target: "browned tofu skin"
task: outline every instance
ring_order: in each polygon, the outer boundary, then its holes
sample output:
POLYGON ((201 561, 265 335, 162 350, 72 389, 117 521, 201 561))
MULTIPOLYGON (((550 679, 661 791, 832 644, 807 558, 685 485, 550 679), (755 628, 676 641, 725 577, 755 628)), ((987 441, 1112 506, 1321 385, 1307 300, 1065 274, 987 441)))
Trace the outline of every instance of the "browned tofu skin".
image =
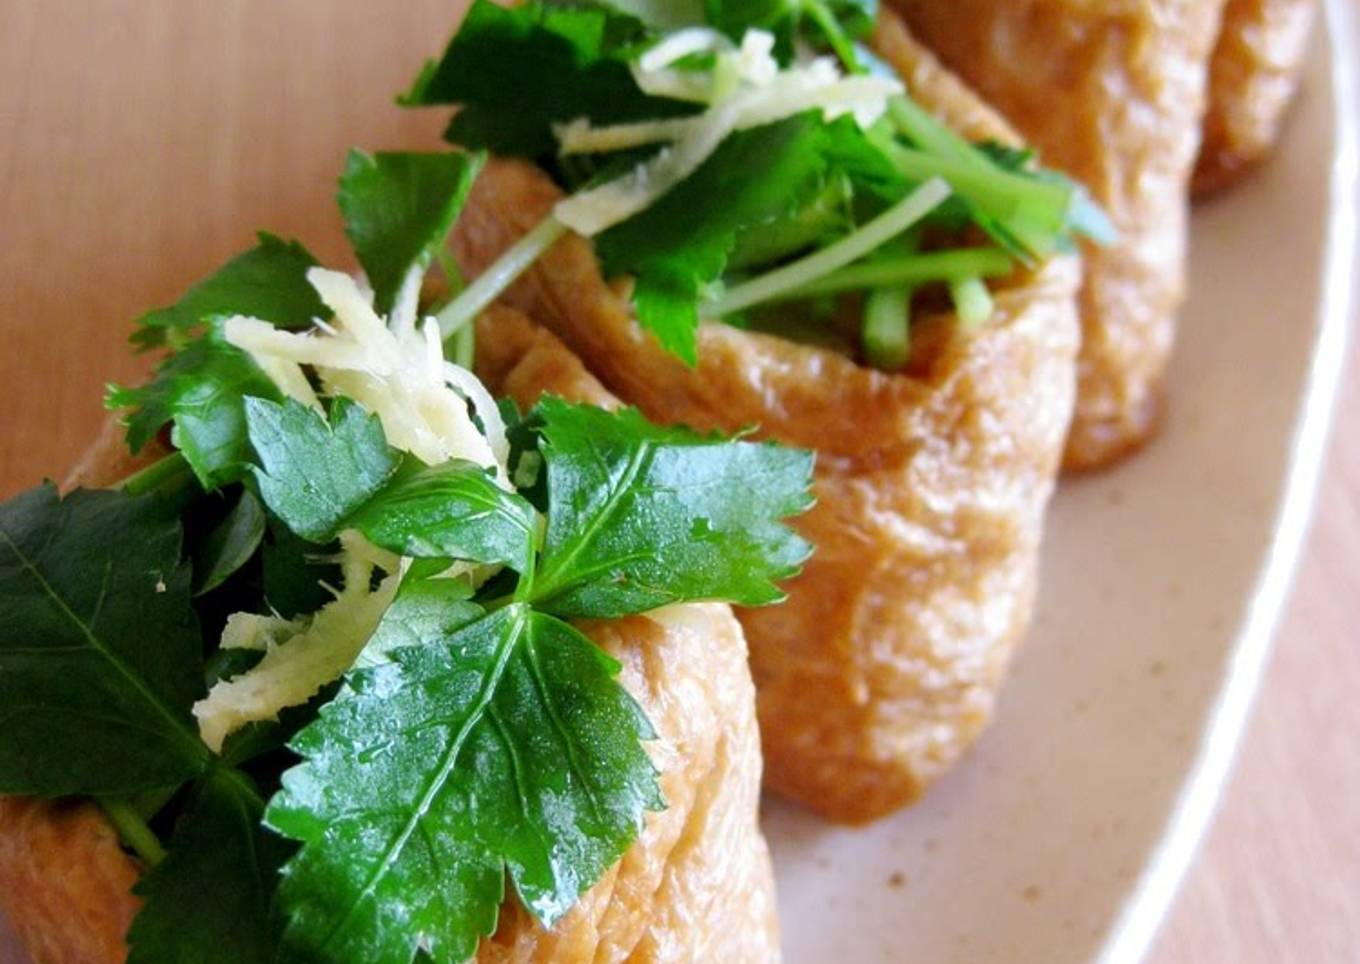
POLYGON ((1066 467, 1077 470, 1106 466, 1140 446, 1155 428, 1161 395, 1160 388, 1183 298, 1188 184, 1198 148, 1209 55, 1218 29, 1222 0, 890 0, 919 38, 1001 112, 1040 153, 1042 161, 1084 182, 1116 223, 1122 240, 1108 249, 1088 245, 1080 307, 1082 336, 1077 405, 1065 458, 1066 467))
MULTIPOLYGON (((988 718, 1012 648, 1029 623, 1042 521, 1070 416, 1075 379, 1077 265, 1063 258, 999 291, 996 321, 970 336, 943 316, 917 324, 913 341, 930 346, 908 375, 883 374, 829 351, 713 323, 701 326, 698 368, 688 369, 632 322, 629 307, 603 280, 589 244, 573 235, 552 248, 511 290, 508 299, 561 337, 611 391, 655 419, 726 430, 756 425, 757 434, 817 450, 816 507, 794 523, 817 549, 783 605, 739 612, 751 648, 769 786, 838 821, 860 822, 881 816, 912 800, 968 747, 988 718)), ((480 177, 454 238, 460 256, 475 273, 546 214, 560 193, 538 171, 520 162, 492 161, 480 177)), ((891 51, 922 101, 990 136, 1007 137, 1008 131, 900 32, 891 51)))
POLYGON ((125 960, 126 952, 124 937, 138 906, 130 891, 141 871, 121 850, 117 836, 98 808, 88 803, 0 797, 0 903, 36 964, 111 964, 125 960))
POLYGON ((1283 116, 1295 93, 1317 7, 1317 0, 1227 0, 1222 29, 1210 65, 1208 106, 1203 125, 1203 137, 1192 186, 1196 196, 1211 193, 1233 184, 1271 149, 1277 138, 1283 116))
MULTIPOLYGON (((741 627, 727 605, 673 606, 645 616, 582 625, 588 636, 623 664, 620 681, 645 710, 659 737, 647 746, 659 770, 668 809, 649 816, 644 832, 625 855, 565 918, 545 933, 513 900, 506 903, 498 932, 480 945, 478 962, 659 962, 730 961, 739 964, 770 964, 779 960, 774 885, 767 847, 757 824, 761 768, 753 689, 741 627)), ((94 805, 0 798, 0 902, 38 964, 115 964, 126 957, 124 936, 139 904, 130 891, 141 870, 120 848, 113 830, 94 805)), ((527 406, 544 392, 609 405, 616 403, 556 339, 507 309, 494 309, 479 322, 479 366, 492 391, 508 393, 527 406)), ((90 475, 99 466, 124 466, 119 435, 108 431, 83 462, 85 485, 106 483, 120 474, 90 475)))

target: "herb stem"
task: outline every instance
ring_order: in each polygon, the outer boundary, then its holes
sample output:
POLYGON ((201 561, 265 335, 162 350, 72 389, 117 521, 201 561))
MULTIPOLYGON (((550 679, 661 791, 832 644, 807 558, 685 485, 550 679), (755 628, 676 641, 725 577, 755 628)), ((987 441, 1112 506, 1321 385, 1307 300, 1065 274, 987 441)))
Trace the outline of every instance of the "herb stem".
POLYGON ((118 833, 121 840, 150 867, 154 867, 165 858, 165 850, 159 839, 143 819, 131 802, 124 798, 98 798, 99 804, 118 833))
POLYGON ((910 287, 903 285, 873 289, 866 295, 862 331, 862 342, 866 358, 874 367, 888 371, 901 370, 910 359, 910 314, 912 291, 910 287))
POLYGON ((466 281, 461 270, 452 254, 444 244, 439 244, 435 250, 435 256, 449 289, 448 295, 451 300, 466 289, 466 281))
POLYGON ((959 321, 966 328, 974 328, 990 320, 994 310, 994 302, 991 295, 982 279, 976 276, 957 278, 949 280, 949 288, 959 321))
POLYGON ((721 298, 704 306, 706 311, 717 316, 733 313, 764 301, 772 300, 792 289, 801 288, 862 257, 923 219, 951 194, 947 183, 940 178, 933 178, 878 216, 842 239, 805 257, 734 287, 721 298))
POLYGON ((192 475, 189 464, 181 452, 176 451, 156 461, 127 477, 121 482, 121 487, 128 495, 136 496, 155 491, 170 494, 179 490, 181 486, 191 481, 192 475))
POLYGON ((455 365, 471 371, 473 367, 475 358, 475 348, 476 328, 475 324, 464 324, 457 329, 450 340, 451 346, 451 359, 455 365))
POLYGON ((445 340, 472 321, 501 293, 566 232, 566 226, 549 213, 539 224, 510 247, 455 298, 442 308, 435 316, 445 340))
POLYGON ((801 7, 806 14, 817 26, 838 58, 849 73, 856 74, 864 74, 865 70, 854 50, 854 46, 831 11, 822 0, 802 0, 801 7))
POLYGON ((1060 232, 1072 200, 1071 192, 1061 185, 1023 177, 1001 170, 990 164, 980 165, 962 159, 905 147, 889 138, 878 138, 876 142, 900 174, 916 181, 935 176, 944 177, 961 196, 990 215, 1004 219, 1022 218, 1026 223, 1047 232, 1060 232))
POLYGON ((925 253, 854 264, 831 273, 816 281, 781 293, 770 300, 797 300, 866 289, 905 285, 914 287, 933 282, 943 282, 970 277, 982 278, 1007 276, 1015 270, 1015 263, 1007 253, 995 248, 965 248, 925 253))

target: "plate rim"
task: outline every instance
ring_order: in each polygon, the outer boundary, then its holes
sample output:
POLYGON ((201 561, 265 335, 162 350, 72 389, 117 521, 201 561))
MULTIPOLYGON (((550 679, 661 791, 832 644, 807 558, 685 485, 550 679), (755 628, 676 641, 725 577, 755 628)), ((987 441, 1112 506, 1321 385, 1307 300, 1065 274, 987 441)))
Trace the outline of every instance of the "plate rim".
POLYGON ((1323 467, 1330 448, 1334 408, 1346 355, 1351 316, 1357 304, 1352 270, 1357 266, 1357 211, 1360 207, 1360 93, 1357 89, 1357 37, 1360 21, 1344 0, 1323 0, 1323 16, 1331 75, 1330 96, 1335 145, 1328 186, 1330 216, 1326 230, 1324 268, 1315 319, 1316 333, 1304 391, 1291 432, 1289 465, 1282 498, 1276 508, 1270 547, 1259 570, 1242 625, 1237 630, 1227 673, 1199 736, 1195 758, 1167 818, 1164 831, 1109 930, 1095 964, 1138 964, 1150 949, 1211 826, 1232 771, 1286 602, 1290 597, 1302 549, 1311 527, 1323 467))

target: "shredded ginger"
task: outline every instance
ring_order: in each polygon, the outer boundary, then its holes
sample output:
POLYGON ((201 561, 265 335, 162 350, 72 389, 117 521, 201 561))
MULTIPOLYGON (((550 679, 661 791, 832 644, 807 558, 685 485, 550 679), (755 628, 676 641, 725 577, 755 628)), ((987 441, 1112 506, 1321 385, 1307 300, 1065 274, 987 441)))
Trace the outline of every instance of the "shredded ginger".
POLYGON ((378 416, 389 442, 432 466, 458 457, 494 470, 497 480, 508 489, 508 445, 504 423, 491 395, 472 373, 445 360, 437 321, 429 317, 416 326, 412 290, 400 299, 389 326, 374 310, 371 298, 350 275, 317 267, 308 271, 308 279, 335 317, 308 332, 286 332, 258 319, 236 316, 225 322, 226 340, 249 353, 285 394, 311 406, 320 406, 299 366, 314 365, 326 392, 350 397, 378 416), (484 435, 469 416, 469 403, 486 430, 484 435))
POLYGON ((816 109, 829 121, 849 113, 865 129, 882 117, 889 98, 904 91, 897 79, 869 75, 843 76, 833 58, 821 57, 780 70, 772 55, 774 37, 766 31, 748 30, 740 47, 733 49, 727 39, 707 29, 695 28, 671 34, 630 66, 640 89, 647 93, 709 103, 709 108, 697 116, 626 123, 596 127, 583 117, 555 127, 561 154, 606 153, 653 144, 664 144, 658 153, 622 177, 559 201, 553 212, 560 222, 588 238, 644 210, 695 171, 731 132, 763 125, 816 109), (674 62, 692 53, 717 50, 715 67, 706 75, 674 69, 674 62))
MULTIPOLYGON (((247 352, 286 395, 318 409, 321 405, 301 366, 313 365, 327 394, 348 396, 378 415, 389 443, 434 466, 459 457, 493 470, 500 485, 512 489, 507 467, 509 447, 503 420, 490 393, 473 373, 444 359, 438 324, 432 317, 416 325, 417 284, 408 278, 386 323, 373 308, 372 295, 346 274, 313 267, 307 277, 334 316, 307 333, 282 331, 259 319, 237 316, 225 322, 227 341, 247 352), (482 433, 469 415, 469 404, 486 431, 482 433)), ((229 735, 250 723, 275 719, 283 708, 302 704, 353 666, 394 598, 407 561, 376 548, 353 531, 341 532, 343 585, 333 600, 307 619, 286 620, 274 615, 235 613, 226 621, 221 648, 263 650, 264 657, 248 671, 217 683, 193 708, 204 742, 218 752, 229 735), (388 574, 373 588, 373 576, 378 570, 388 574)), ((457 562, 443 576, 469 576, 476 584, 496 569, 457 562)))
POLYGON ((220 752, 227 737, 249 723, 276 719, 282 709, 304 703, 350 668, 377 627, 397 591, 402 574, 394 556, 385 563, 393 570, 374 589, 370 587, 379 554, 352 533, 342 535, 344 589, 310 618, 289 621, 276 616, 237 613, 229 617, 221 647, 260 650, 265 654, 251 670, 213 685, 207 696, 192 707, 204 742, 215 752, 220 752))

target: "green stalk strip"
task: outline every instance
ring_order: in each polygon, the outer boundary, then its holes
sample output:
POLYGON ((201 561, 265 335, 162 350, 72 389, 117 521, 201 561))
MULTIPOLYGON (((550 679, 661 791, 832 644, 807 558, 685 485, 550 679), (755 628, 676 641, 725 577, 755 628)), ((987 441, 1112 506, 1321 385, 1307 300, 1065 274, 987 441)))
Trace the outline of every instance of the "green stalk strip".
POLYGON ((872 289, 866 297, 862 330, 862 342, 866 358, 874 367, 888 371, 900 370, 910 359, 910 313, 912 289, 907 286, 872 289))
POLYGON ((770 300, 793 300, 860 290, 905 285, 916 287, 927 283, 942 282, 971 277, 1002 277, 1010 275, 1015 269, 1014 261, 1005 252, 992 248, 971 248, 912 255, 900 258, 878 260, 856 264, 828 274, 817 281, 784 292, 770 300))
POLYGON ((504 252, 499 258, 435 316, 445 340, 469 324, 541 255, 567 231, 566 227, 551 214, 504 252))
POLYGON ((776 299, 794 289, 801 288, 860 258, 923 219, 950 195, 949 186, 941 179, 931 179, 900 201, 854 232, 829 246, 798 260, 734 287, 718 300, 703 306, 704 313, 719 316, 746 309, 758 303, 776 299))
POLYGON ((954 278, 949 283, 949 289, 960 323, 967 328, 974 328, 987 322, 992 316, 994 309, 994 302, 990 293, 980 277, 954 278))
POLYGON ((155 491, 168 493, 176 491, 182 486, 192 481, 193 476, 188 463, 181 452, 176 451, 154 462, 124 479, 121 486, 128 495, 136 496, 155 491))
POLYGON ((101 798, 97 801, 117 831, 122 842, 141 858, 148 866, 153 867, 160 863, 165 857, 165 850, 159 839, 149 827, 135 808, 128 800, 120 798, 101 798))
POLYGON ((901 174, 914 180, 923 180, 929 177, 943 177, 963 197, 990 215, 1006 220, 1009 227, 1018 233, 1024 228, 1027 234, 1034 229, 1056 234, 1063 229, 1067 211, 1071 203, 1071 192, 1061 185, 1022 177, 987 164, 980 166, 956 158, 935 155, 903 146, 888 138, 878 138, 877 144, 901 174), (1021 224, 1009 224, 1012 219, 1019 220, 1021 224))

